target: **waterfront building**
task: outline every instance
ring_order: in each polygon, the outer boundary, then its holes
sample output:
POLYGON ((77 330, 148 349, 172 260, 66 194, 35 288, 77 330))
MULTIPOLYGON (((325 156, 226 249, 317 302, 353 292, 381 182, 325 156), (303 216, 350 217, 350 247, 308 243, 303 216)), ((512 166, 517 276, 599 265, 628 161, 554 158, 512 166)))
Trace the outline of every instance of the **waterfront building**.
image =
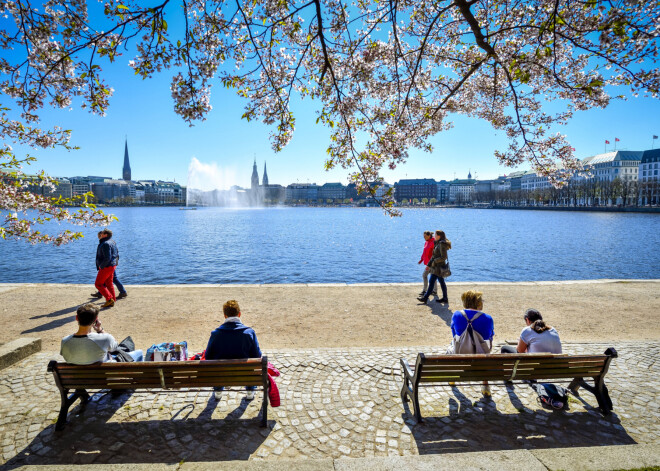
POLYGON ((525 191, 533 191, 549 189, 552 186, 547 176, 539 176, 536 172, 528 171, 524 173, 521 179, 521 189, 525 191))
POLYGON ((644 152, 638 151, 623 151, 619 150, 596 155, 583 159, 582 162, 583 168, 590 173, 584 178, 610 182, 617 178, 623 181, 637 181, 639 174, 639 167, 644 152))
POLYGON ((639 202, 643 205, 656 205, 660 203, 660 149, 644 150, 638 169, 639 193, 639 202))
POLYGON ((522 177, 525 175, 526 171, 516 171, 509 174, 506 178, 509 183, 510 191, 518 191, 522 189, 522 177))
POLYGON ((475 189, 476 180, 471 178, 471 172, 470 172, 467 179, 455 179, 449 183, 449 202, 461 204, 472 202, 475 189))
POLYGON ((98 203, 121 203, 132 202, 131 195, 130 183, 124 180, 107 179, 102 182, 93 182, 91 185, 93 193, 98 203))
POLYGON ((285 200, 288 202, 299 202, 318 201, 318 196, 319 186, 314 183, 297 183, 295 184, 291 184, 286 187, 285 194, 285 200))
POLYGON ((414 199, 420 200, 426 197, 429 201, 432 198, 437 198, 438 187, 435 179, 424 178, 422 179, 404 179, 400 180, 394 184, 394 196, 396 201, 400 202, 404 200, 412 201, 414 199))
POLYGON ((449 189, 450 183, 445 180, 437 181, 437 188, 436 199, 438 203, 442 204, 446 204, 449 200, 449 189))
POLYGON ((390 189, 394 186, 386 182, 380 182, 378 183, 374 183, 374 185, 378 185, 378 188, 376 189, 375 196, 376 199, 380 199, 386 197, 387 194, 390 189))
POLYGON ((317 193, 318 199, 321 199, 325 201, 329 199, 332 200, 342 200, 346 198, 346 188, 343 184, 339 183, 326 183, 319 187, 317 193))
POLYGON ((127 144, 127 140, 126 138, 125 143, 124 164, 123 163, 122 176, 123 180, 127 181, 131 181, 131 169, 129 160, 129 156, 127 144))
POLYGON ((354 183, 349 183, 346 187, 345 193, 345 198, 354 201, 358 199, 357 185, 354 183))
POLYGON ((477 193, 486 193, 492 191, 493 189, 494 180, 480 180, 475 183, 474 191, 477 193))

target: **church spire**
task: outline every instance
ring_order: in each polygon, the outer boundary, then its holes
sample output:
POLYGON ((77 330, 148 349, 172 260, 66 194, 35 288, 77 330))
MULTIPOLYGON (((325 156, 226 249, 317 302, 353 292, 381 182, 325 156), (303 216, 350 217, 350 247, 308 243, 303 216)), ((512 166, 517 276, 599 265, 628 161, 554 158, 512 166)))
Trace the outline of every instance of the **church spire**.
POLYGON ((252 189, 256 189, 259 185, 259 180, 256 162, 256 155, 254 161, 253 166, 253 170, 251 178, 251 187, 252 189))
POLYGON ((126 137, 125 143, 125 147, 124 160, 122 176, 123 180, 130 181, 131 179, 131 170, 130 166, 128 148, 127 143, 127 139, 126 137))
POLYGON ((264 162, 264 171, 262 179, 262 184, 263 186, 267 186, 269 184, 266 167, 266 162, 264 162))

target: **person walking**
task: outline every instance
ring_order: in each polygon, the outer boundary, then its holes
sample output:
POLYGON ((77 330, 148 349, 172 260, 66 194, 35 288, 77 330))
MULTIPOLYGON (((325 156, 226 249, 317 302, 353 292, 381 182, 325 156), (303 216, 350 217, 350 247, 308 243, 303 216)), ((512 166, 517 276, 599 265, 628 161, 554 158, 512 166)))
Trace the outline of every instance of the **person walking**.
POLYGON ((114 306, 116 299, 113 283, 113 276, 119 258, 118 251, 115 241, 111 240, 112 236, 112 231, 108 229, 104 229, 98 234, 99 240, 96 257, 97 274, 95 285, 100 294, 104 297, 106 301, 101 308, 108 308, 114 306))
MULTIPOLYGON (((119 279, 117 273, 117 265, 113 274, 113 280, 112 278, 113 283, 119 291, 119 295, 117 295, 117 300, 124 298, 128 296, 127 292, 125 288, 119 279)), ((103 297, 103 296, 99 291, 95 291, 97 292, 91 294, 91 297, 99 299, 103 297)), ((99 231, 98 235, 99 239, 103 236, 103 231, 99 231)), ((117 262, 118 265, 118 259, 117 262)))
MULTIPOLYGON (((423 274, 423 289, 419 296, 425 295, 428 287, 428 279, 431 269, 427 265, 432 257, 434 246, 434 241, 433 236, 431 231, 425 231, 423 235, 425 242, 422 255, 418 263, 419 264, 424 263, 425 267, 423 274)), ((437 296, 437 286, 433 293, 433 294, 437 296)))
POLYGON ((443 269, 447 269, 447 261, 448 257, 447 252, 451 247, 451 242, 447 240, 444 231, 436 230, 435 237, 433 256, 427 265, 430 269, 431 274, 428 288, 425 294, 416 298, 425 304, 434 290, 436 281, 438 281, 441 287, 443 296, 441 299, 436 299, 436 302, 443 303, 448 303, 447 290, 446 284, 442 275, 443 269))

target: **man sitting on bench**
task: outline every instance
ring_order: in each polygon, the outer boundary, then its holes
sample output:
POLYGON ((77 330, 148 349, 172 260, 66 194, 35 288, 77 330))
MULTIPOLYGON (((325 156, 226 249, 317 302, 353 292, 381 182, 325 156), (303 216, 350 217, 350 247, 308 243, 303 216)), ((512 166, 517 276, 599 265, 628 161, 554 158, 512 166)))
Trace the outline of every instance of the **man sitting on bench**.
MULTIPOLYGON (((205 353, 205 360, 256 358, 260 358, 262 355, 257 338, 256 334, 253 329, 244 325, 241 321, 241 314, 239 304, 234 300, 229 300, 223 306, 223 311, 225 319, 224 323, 212 332, 205 353)), ((255 397, 254 386, 248 386, 246 399, 251 400, 255 397)), ((215 399, 220 400, 223 388, 218 386, 215 390, 215 399)))
MULTIPOLYGON (((98 318, 99 309, 96 305, 90 303, 80 306, 77 311, 76 318, 79 325, 77 332, 62 339, 60 353, 68 364, 87 365, 100 362, 115 362, 115 358, 110 354, 118 349, 118 345, 113 336, 105 332, 98 318)), ((135 361, 143 361, 143 350, 125 352, 135 361)))

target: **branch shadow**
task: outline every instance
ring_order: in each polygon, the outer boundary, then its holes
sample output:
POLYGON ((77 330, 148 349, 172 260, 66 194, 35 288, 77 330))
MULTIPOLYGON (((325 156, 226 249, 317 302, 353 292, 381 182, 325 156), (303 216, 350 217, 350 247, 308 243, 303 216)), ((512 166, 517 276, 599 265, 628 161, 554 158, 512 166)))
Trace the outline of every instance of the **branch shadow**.
POLYGON ((242 418, 251 403, 260 410, 261 404, 259 400, 249 401, 243 398, 233 410, 222 413, 220 417, 216 410, 218 403, 211 394, 203 410, 196 416, 192 416, 199 403, 182 404, 168 419, 150 417, 141 419, 140 415, 146 413, 150 416, 159 412, 152 401, 155 395, 147 393, 151 398, 147 401, 136 399, 138 405, 126 404, 131 397, 130 393, 117 395, 101 392, 93 395, 90 401, 85 405, 78 404, 69 414, 69 423, 63 431, 57 432, 54 424, 41 431, 28 445, 3 466, 3 470, 16 469, 26 465, 67 465, 101 463, 119 464, 140 463, 177 463, 183 460, 200 462, 234 460, 247 460, 269 436, 276 421, 268 420, 268 428, 261 428, 259 415, 252 418, 242 418), (115 422, 111 418, 123 407, 136 415, 115 422), (150 403, 143 409, 140 405, 144 402, 150 403))
MULTIPOLYGON (((448 415, 438 415, 438 404, 432 405, 432 411, 422 403, 423 422, 416 423, 409 405, 405 402, 402 417, 411 430, 420 455, 476 451, 488 451, 521 449, 616 445, 636 444, 635 440, 628 435, 615 412, 603 418, 598 409, 583 402, 584 409, 572 411, 550 411, 543 409, 531 409, 523 404, 514 391, 513 387, 506 385, 508 398, 519 413, 508 413, 498 409, 496 401, 491 398, 483 398, 473 402, 457 387, 451 387, 451 396, 446 399, 446 406, 439 409, 448 411, 448 415), (435 416, 428 415, 435 412, 435 416)), ((447 391, 447 387, 437 388, 447 391)))

